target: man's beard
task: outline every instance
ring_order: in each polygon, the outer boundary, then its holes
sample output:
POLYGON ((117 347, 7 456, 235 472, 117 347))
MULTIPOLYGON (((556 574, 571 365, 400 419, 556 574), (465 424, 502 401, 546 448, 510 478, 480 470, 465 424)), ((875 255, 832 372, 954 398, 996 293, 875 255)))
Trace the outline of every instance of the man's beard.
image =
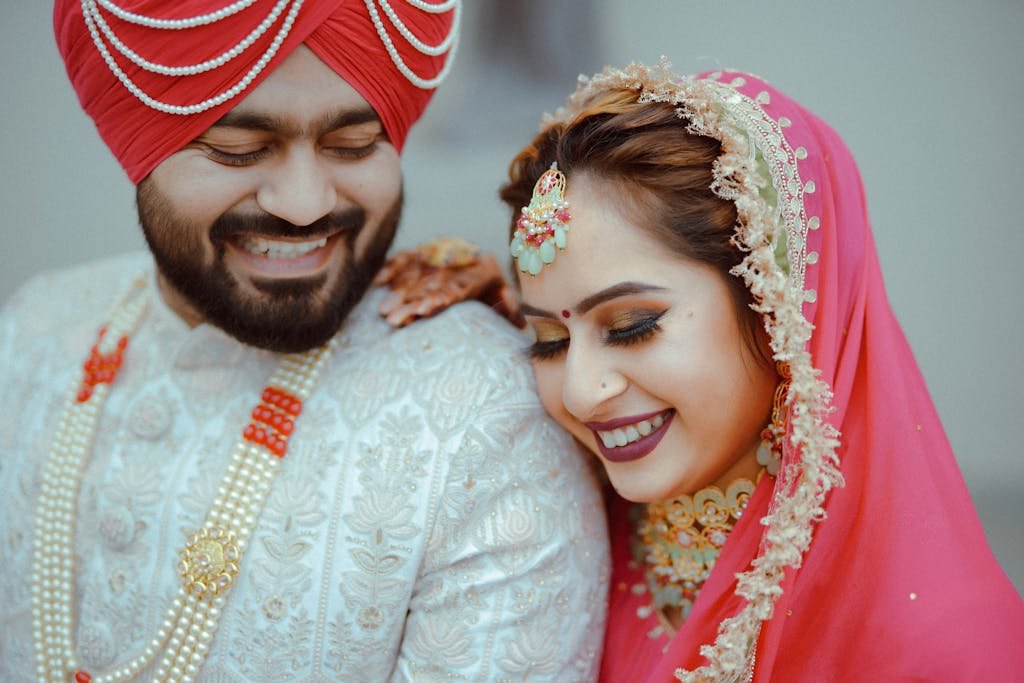
POLYGON ((394 237, 401 214, 402 196, 398 197, 376 227, 362 257, 355 253, 355 239, 366 227, 366 212, 360 207, 332 213, 307 226, 298 227, 269 214, 248 215, 224 213, 207 229, 200 229, 172 208, 168 199, 147 179, 138 185, 136 197, 141 226, 161 277, 208 323, 213 324, 243 343, 277 352, 292 353, 322 345, 333 336, 372 283, 372 279, 382 265, 394 237), (337 234, 347 245, 330 245, 341 252, 345 260, 334 276, 335 282, 328 283, 329 275, 290 279, 251 279, 251 284, 259 294, 248 293, 226 267, 224 260, 227 239, 240 236, 271 238, 301 236, 310 240, 337 234), (212 265, 204 264, 205 239, 211 240, 216 254, 212 265))

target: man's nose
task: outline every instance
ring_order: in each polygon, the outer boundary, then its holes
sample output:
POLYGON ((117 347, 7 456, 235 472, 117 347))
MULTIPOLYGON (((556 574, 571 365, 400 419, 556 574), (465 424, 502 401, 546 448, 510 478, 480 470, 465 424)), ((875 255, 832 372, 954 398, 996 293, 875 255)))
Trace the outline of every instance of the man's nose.
POLYGON ((275 164, 267 169, 267 174, 257 192, 257 202, 264 211, 297 226, 306 226, 325 216, 336 207, 338 196, 333 183, 329 163, 320 157, 314 149, 299 149, 290 151, 275 164))

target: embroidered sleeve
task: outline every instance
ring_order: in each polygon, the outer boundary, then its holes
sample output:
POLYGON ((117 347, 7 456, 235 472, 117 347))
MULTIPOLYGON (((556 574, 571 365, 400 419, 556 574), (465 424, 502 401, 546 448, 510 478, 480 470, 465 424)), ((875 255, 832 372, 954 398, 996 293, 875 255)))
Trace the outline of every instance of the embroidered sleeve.
POLYGON ((450 455, 447 474, 430 524, 424 561, 414 591, 393 680, 490 680, 583 681, 596 679, 603 638, 609 565, 603 507, 590 459, 542 411, 535 396, 529 370, 520 357, 491 360, 504 380, 497 383, 450 455))

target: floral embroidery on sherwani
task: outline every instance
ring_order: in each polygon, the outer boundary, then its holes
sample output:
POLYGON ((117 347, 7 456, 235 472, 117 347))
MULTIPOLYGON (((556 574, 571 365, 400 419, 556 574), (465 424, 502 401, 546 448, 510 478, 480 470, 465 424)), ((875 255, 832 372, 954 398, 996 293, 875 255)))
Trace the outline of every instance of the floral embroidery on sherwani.
MULTIPOLYGON (((481 304, 464 304, 402 330, 391 330, 376 314, 377 292, 372 292, 345 323, 337 350, 305 407, 256 527, 200 678, 222 682, 442 680, 589 680, 596 677, 603 629, 608 565, 603 512, 591 463, 545 415, 537 402, 519 334, 481 304)), ((278 357, 245 347, 208 325, 189 330, 154 294, 99 423, 98 436, 83 477, 77 523, 77 653, 83 665, 100 673, 137 653, 154 634, 177 585, 177 550, 206 513, 235 442, 278 357)), ((0 416, 0 540, 5 566, 0 575, 0 681, 33 680, 30 595, 33 517, 40 464, 49 448, 59 407, 112 300, 138 270, 152 267, 144 256, 128 256, 37 278, 14 296, 0 316, 0 385, 11 404, 0 416)))

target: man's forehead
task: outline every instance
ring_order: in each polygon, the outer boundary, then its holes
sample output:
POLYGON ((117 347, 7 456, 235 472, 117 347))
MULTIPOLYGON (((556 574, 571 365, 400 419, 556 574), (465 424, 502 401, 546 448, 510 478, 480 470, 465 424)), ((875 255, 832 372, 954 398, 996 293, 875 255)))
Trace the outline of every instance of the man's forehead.
POLYGON ((344 127, 380 120, 379 116, 360 93, 305 46, 301 46, 258 86, 235 106, 214 123, 212 127, 228 127, 270 131, 295 136, 306 134, 318 134, 344 127))

